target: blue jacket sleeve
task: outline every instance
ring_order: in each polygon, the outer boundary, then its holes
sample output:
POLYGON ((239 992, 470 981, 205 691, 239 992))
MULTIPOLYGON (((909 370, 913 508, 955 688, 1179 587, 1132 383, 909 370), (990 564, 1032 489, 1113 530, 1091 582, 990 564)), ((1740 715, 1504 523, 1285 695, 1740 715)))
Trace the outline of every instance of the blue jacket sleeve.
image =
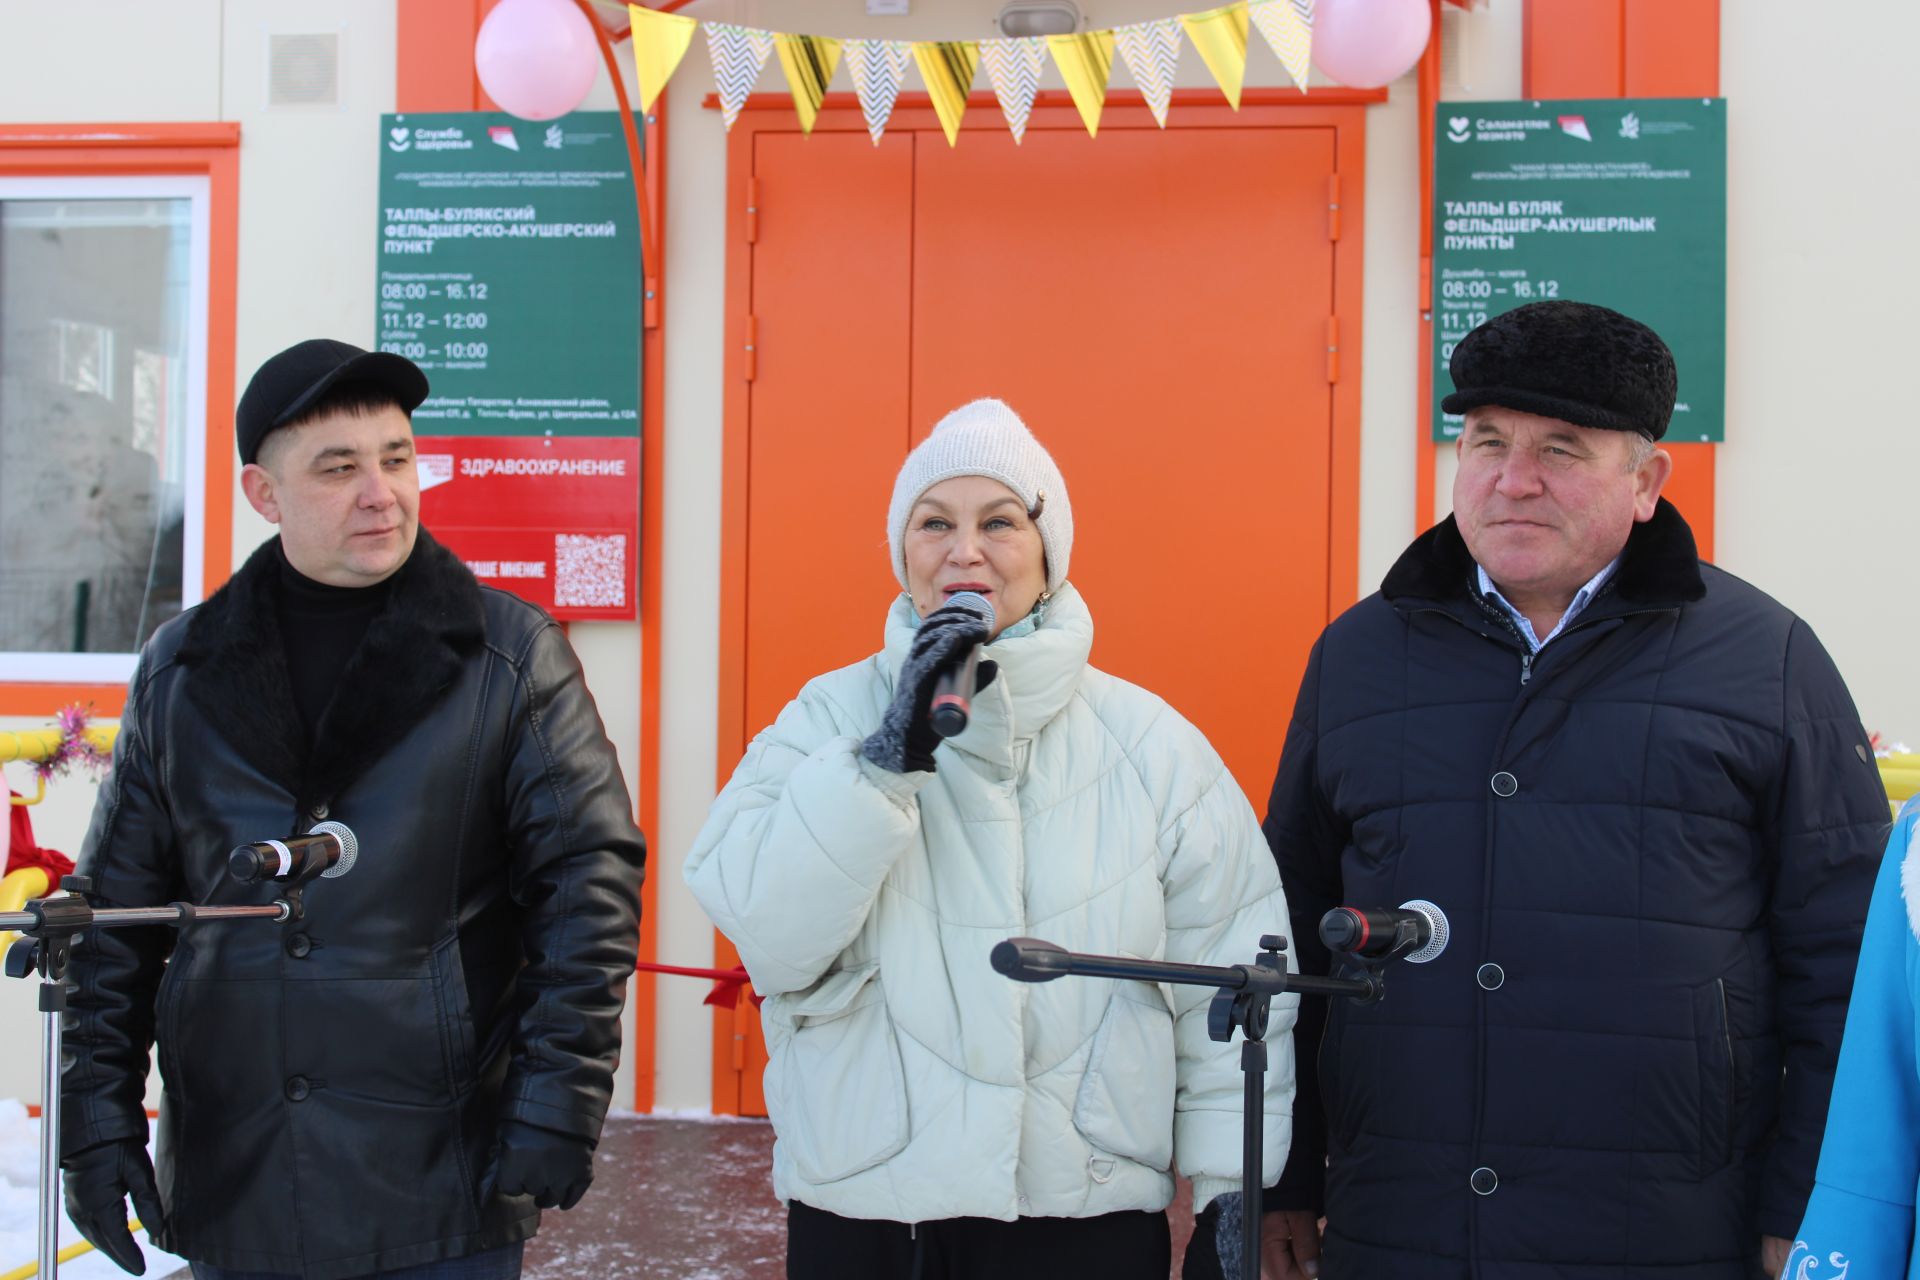
POLYGON ((1914 1236, 1916 1183, 1920 1178, 1920 1064, 1916 1064, 1916 1014, 1913 985, 1920 954, 1902 892, 1902 873, 1920 806, 1910 804, 1895 827, 1873 892, 1813 1192, 1784 1275, 1832 1276, 1848 1266, 1856 1276, 1907 1277, 1914 1236))

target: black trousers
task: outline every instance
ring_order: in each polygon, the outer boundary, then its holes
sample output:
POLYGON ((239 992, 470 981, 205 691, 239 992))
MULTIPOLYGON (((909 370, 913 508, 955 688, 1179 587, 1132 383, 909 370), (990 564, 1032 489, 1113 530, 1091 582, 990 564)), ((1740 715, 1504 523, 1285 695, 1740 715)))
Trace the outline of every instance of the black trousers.
POLYGON ((1024 1218, 1011 1222, 977 1218, 948 1219, 917 1224, 845 1218, 793 1201, 789 1210, 788 1280, 1061 1280, 1072 1276, 1096 1280, 1168 1280, 1171 1264, 1171 1235, 1166 1213, 1119 1212, 1088 1218, 1024 1218))

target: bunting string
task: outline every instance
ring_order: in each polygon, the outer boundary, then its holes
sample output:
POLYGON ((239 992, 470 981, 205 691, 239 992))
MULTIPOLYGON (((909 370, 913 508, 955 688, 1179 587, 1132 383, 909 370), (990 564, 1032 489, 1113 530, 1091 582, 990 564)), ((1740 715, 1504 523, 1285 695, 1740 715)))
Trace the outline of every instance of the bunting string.
POLYGON ((768 61, 776 53, 803 132, 811 133, 837 68, 845 62, 873 143, 878 146, 890 121, 910 63, 917 69, 950 146, 957 144, 970 93, 981 64, 1016 143, 1023 139, 1049 53, 1090 135, 1097 135, 1116 51, 1139 88, 1158 126, 1165 128, 1183 41, 1193 44, 1228 103, 1237 110, 1245 79, 1251 29, 1258 30, 1296 87, 1305 93, 1311 66, 1314 0, 1238 0, 1218 8, 1113 28, 1042 37, 972 41, 902 41, 839 38, 773 31, 664 13, 631 3, 631 36, 642 110, 650 110, 683 60, 697 30, 704 27, 725 128, 731 130, 768 61))

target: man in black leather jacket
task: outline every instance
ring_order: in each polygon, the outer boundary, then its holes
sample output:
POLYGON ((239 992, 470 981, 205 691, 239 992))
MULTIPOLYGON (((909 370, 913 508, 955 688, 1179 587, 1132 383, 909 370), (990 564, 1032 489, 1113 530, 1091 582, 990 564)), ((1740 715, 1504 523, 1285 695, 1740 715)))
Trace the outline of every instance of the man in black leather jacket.
POLYGON ((420 527, 410 414, 428 394, 425 376, 406 359, 315 339, 276 355, 253 377, 236 414, 243 487, 252 506, 281 529, 211 599, 160 629, 143 650, 79 864, 96 905, 270 903, 276 886, 239 884, 225 874, 232 847, 335 820, 357 834, 360 854, 350 873, 309 887, 304 918, 282 922, 93 931, 75 951, 62 1086, 67 1210, 84 1234, 128 1271, 143 1270, 122 1199, 129 1195, 157 1244, 188 1257, 203 1278, 408 1276, 514 1277, 543 1207, 570 1208, 586 1189, 617 1059, 626 982, 634 967, 644 848, 618 764, 567 638, 543 610, 481 584, 420 527), (163 1082, 156 1177, 145 1153, 148 1050, 157 1041, 163 1082))

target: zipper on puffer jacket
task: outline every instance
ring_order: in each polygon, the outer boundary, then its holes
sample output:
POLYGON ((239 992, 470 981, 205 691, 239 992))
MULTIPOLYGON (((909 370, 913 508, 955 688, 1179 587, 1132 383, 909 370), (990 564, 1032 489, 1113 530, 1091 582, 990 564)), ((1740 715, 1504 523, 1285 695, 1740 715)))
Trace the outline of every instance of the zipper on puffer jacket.
POLYGON ((1503 626, 1519 644, 1521 657, 1520 685, 1524 687, 1530 680, 1536 651, 1510 614, 1492 603, 1477 591, 1472 591, 1471 595, 1475 602, 1486 615, 1503 626))

